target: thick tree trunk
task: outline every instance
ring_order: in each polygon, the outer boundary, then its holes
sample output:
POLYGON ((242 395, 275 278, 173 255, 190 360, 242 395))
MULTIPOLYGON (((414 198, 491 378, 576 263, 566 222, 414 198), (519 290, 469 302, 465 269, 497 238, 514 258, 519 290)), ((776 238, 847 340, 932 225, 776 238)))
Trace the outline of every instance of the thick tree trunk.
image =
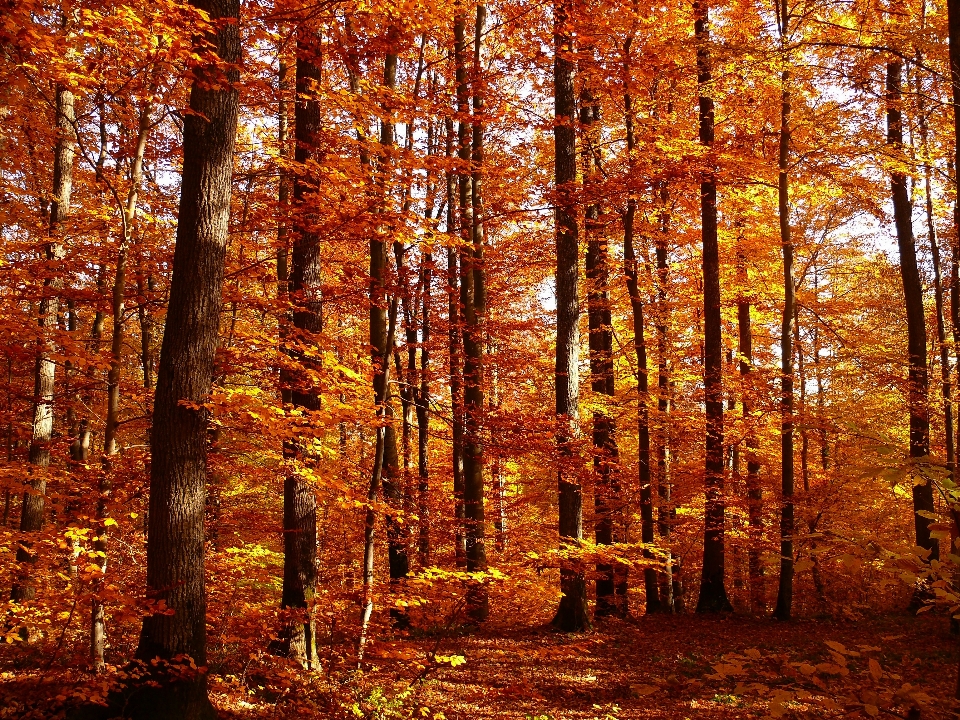
POLYGON ((579 299, 578 295, 579 261, 577 210, 576 104, 574 91, 575 59, 569 0, 556 0, 554 7, 555 188, 557 333, 556 352, 556 407, 558 454, 559 518, 560 548, 575 557, 565 559, 561 567, 561 600, 552 624, 564 631, 575 632, 590 628, 584 570, 577 555, 583 538, 582 493, 574 444, 579 433, 579 299))
MULTIPOLYGON (((717 193, 715 172, 709 167, 704 169, 700 189, 701 195, 704 331, 704 386, 706 413, 705 469, 704 478, 706 501, 702 573, 697 612, 723 612, 732 610, 724 585, 724 532, 725 528, 722 371, 722 333, 717 212, 717 193)), ((699 103, 699 140, 710 151, 714 141, 714 109, 708 9, 702 0, 697 0, 694 5, 699 103)))
MULTIPOLYGON (((788 84, 790 80, 789 70, 784 69, 781 76, 781 123, 779 141, 778 211, 783 261, 784 302, 781 329, 781 459, 780 566, 778 594, 774 617, 781 620, 790 620, 792 611, 794 566, 794 508, 793 499, 795 478, 794 463, 794 388, 793 349, 795 309, 795 283, 793 273, 793 251, 789 213, 789 158, 791 99, 788 84)), ((781 38, 785 40, 787 33, 786 0, 781 7, 781 38)))
MULTIPOLYGON (((906 308, 908 339, 909 370, 908 375, 908 406, 910 418, 910 458, 923 458, 929 455, 929 419, 927 403, 928 386, 925 315, 923 305, 923 290, 918 267, 912 224, 912 210, 908 194, 906 174, 895 170, 890 176, 892 198, 906 308)), ((894 152, 900 152, 903 140, 903 125, 901 105, 902 62, 898 59, 887 63, 886 89, 887 109, 887 142, 894 152)), ((916 544, 930 551, 929 559, 939 559, 939 543, 932 538, 929 526, 932 520, 920 514, 934 512, 933 489, 930 479, 921 477, 923 481, 913 486, 913 503, 916 544)))
MULTIPOLYGON (((204 558, 204 505, 207 470, 208 414, 201 406, 208 401, 214 371, 229 220, 233 155, 238 116, 237 65, 240 58, 239 0, 196 0, 195 7, 208 12, 217 29, 209 35, 220 62, 196 67, 190 98, 190 113, 184 117, 184 153, 178 227, 168 310, 158 372, 154 418, 147 562, 148 598, 165 604, 174 614, 158 613, 144 617, 136 658, 148 662, 156 657, 168 661, 179 655, 188 655, 198 667, 206 664, 206 604, 204 558)), ((207 695, 205 673, 187 671, 161 675, 159 687, 142 687, 130 698, 127 709, 133 718, 181 718, 185 720, 216 717, 207 695)))
MULTIPOLYGON (((57 347, 52 335, 57 328, 60 309, 59 292, 62 286, 58 265, 64 254, 63 247, 57 237, 69 212, 72 189, 73 167, 76 139, 74 101, 73 92, 59 84, 56 88, 56 122, 57 138, 54 150, 53 191, 49 217, 49 240, 44 250, 49 274, 45 279, 39 311, 39 337, 34 374, 35 381, 33 407, 32 433, 29 450, 29 461, 33 467, 29 483, 31 489, 22 495, 20 533, 34 533, 40 531, 43 525, 47 474, 50 463, 54 424, 54 400, 56 363, 53 357, 57 347)), ((17 551, 17 560, 21 567, 11 591, 11 599, 17 601, 32 600, 37 592, 30 579, 29 565, 36 558, 29 541, 22 540, 17 551)))

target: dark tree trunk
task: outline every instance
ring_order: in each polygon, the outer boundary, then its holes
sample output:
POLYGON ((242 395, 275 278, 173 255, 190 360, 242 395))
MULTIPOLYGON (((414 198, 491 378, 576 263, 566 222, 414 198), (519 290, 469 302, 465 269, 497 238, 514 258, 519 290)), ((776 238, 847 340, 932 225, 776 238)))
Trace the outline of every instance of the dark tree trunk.
MULTIPOLYGON (((398 512, 402 510, 403 497, 396 429, 391 421, 383 434, 383 494, 389 509, 385 519, 388 544, 389 572, 391 584, 396 585, 409 574, 409 563, 405 525, 398 520, 398 512)), ((393 337, 389 345, 385 342, 389 323, 386 316, 388 291, 388 242, 381 228, 371 240, 370 250, 371 300, 371 344, 376 361, 381 357, 387 366, 392 355, 393 337)), ((388 212, 389 181, 391 164, 388 150, 395 145, 395 124, 386 120, 381 123, 380 145, 385 151, 379 158, 378 171, 381 212, 388 212)), ((397 55, 388 53, 384 61, 383 86, 389 90, 396 88, 397 74, 397 55)), ((404 612, 395 609, 390 612, 398 626, 404 626, 409 623, 404 612)), ((382 401, 388 408, 391 394, 388 383, 384 385, 382 401)), ((387 372, 386 368, 380 368, 379 373, 387 372)), ((387 413, 392 417, 392 409, 387 413)))
POLYGON ((763 533, 762 486, 760 480, 760 464, 757 458, 757 443, 753 419, 754 396, 753 384, 750 378, 752 371, 752 339, 751 302, 744 290, 747 284, 746 261, 741 252, 736 260, 741 292, 738 301, 739 368, 742 388, 742 411, 746 427, 745 440, 747 469, 746 488, 748 511, 748 572, 751 612, 762 613, 766 611, 764 572, 761 557, 763 533))
MULTIPOLYGON (((910 418, 910 458, 923 458, 929 455, 929 419, 927 403, 928 386, 925 315, 923 305, 923 290, 918 267, 912 224, 912 210, 908 194, 907 177, 901 172, 895 171, 890 174, 891 191, 907 317, 909 367, 908 378, 908 406, 910 418)), ((887 63, 886 89, 887 109, 887 142, 896 154, 901 151, 903 139, 903 125, 901 105, 902 63, 899 59, 887 63)), ((929 559, 939 559, 938 541, 931 537, 930 524, 933 520, 920 514, 932 514, 934 510, 933 489, 930 479, 927 477, 913 487, 913 503, 916 544, 930 551, 929 559)))
MULTIPOLYGON (((732 610, 724 585, 724 533, 725 527, 722 370, 722 333, 717 212, 717 193, 715 172, 708 166, 703 171, 700 191, 701 195, 704 331, 704 386, 706 413, 706 444, 704 480, 706 500, 702 578, 696 612, 723 612, 732 610)), ((714 143, 714 109, 708 8, 701 0, 694 3, 699 103, 699 140, 709 150, 714 143)))
MULTIPOLYGON (((624 246, 625 272, 632 310, 634 326, 634 346, 637 359, 638 387, 638 476, 640 491, 641 529, 641 541, 648 546, 653 544, 655 525, 653 511, 653 499, 650 460, 651 455, 649 417, 649 397, 648 368, 645 333, 644 305, 640 296, 638 272, 639 264, 633 243, 635 203, 631 200, 627 210, 624 226, 624 246)), ((660 597, 656 568, 647 565, 644 569, 644 579, 647 613, 659 612, 663 609, 660 597)), ((648 549, 644 549, 644 558, 653 561, 653 553, 648 549)))
MULTIPOLYGON (((484 468, 483 429, 484 424, 483 355, 483 324, 486 307, 485 275, 483 258, 484 240, 482 181, 483 159, 483 97, 481 81, 481 45, 486 19, 486 7, 483 3, 477 5, 474 40, 473 83, 473 116, 470 124, 462 114, 459 129, 460 155, 463 162, 459 185, 463 243, 460 258, 460 284, 463 319, 462 337, 464 352, 464 507, 466 539, 466 567, 468 572, 484 572, 487 568, 485 543, 484 468)), ((470 618, 478 622, 486 619, 488 612, 487 584, 480 582, 469 585, 467 607, 470 618)), ((466 85, 458 82, 458 105, 462 113, 467 109, 466 85)), ((463 44, 462 34, 458 39, 458 48, 463 44)))
MULTIPOLYGON (((671 437, 670 413, 671 409, 671 389, 669 359, 669 316, 668 293, 669 274, 668 253, 668 234, 670 226, 669 191, 667 184, 663 182, 660 188, 660 199, 661 205, 656 246, 657 290, 656 321, 658 367, 657 392, 657 489, 658 501, 657 524, 658 535, 665 543, 669 543, 675 511, 672 500, 671 461, 670 453, 671 437)), ((668 546, 665 550, 664 567, 660 597, 662 608, 668 612, 680 612, 682 608, 682 595, 679 584, 679 576, 674 574, 674 559, 668 546)))
MULTIPOLYGON (((597 174, 600 169, 599 125, 600 109, 589 89, 585 87, 581 92, 580 103, 584 189, 590 200, 585 213, 585 234, 587 241, 586 268, 589 336, 588 340, 592 391, 602 398, 613 398, 615 394, 612 323, 609 290, 609 254, 605 229, 600 221, 601 208, 596 199, 597 174)), ((595 537, 597 545, 610 545, 621 540, 617 535, 621 526, 622 501, 620 495, 619 456, 616 435, 616 421, 602 404, 593 414, 592 430, 595 514, 595 537)), ((622 563, 605 561, 596 565, 596 616, 626 616, 628 612, 626 592, 618 593, 618 585, 623 586, 626 579, 622 563)), ((647 479, 649 488, 649 465, 647 461, 647 479)), ((649 456, 649 435, 646 449, 649 456)), ((641 448, 641 466, 644 461, 641 448)))
MULTIPOLYGON (((793 247, 789 217, 789 158, 791 99, 788 85, 790 78, 789 71, 784 69, 781 76, 781 124, 779 138, 778 210, 783 262, 784 303, 781 330, 781 471, 780 562, 778 594, 774 617, 781 620, 790 620, 792 611, 794 566, 794 508, 793 499, 795 478, 794 463, 794 402, 793 339, 795 312, 795 283, 793 273, 793 247)), ((779 13, 781 41, 785 42, 787 35, 787 0, 782 0, 779 13)))
MULTIPOLYGON (((556 407, 558 454, 559 528, 561 550, 577 554, 583 538, 582 493, 574 444, 578 435, 579 413, 579 389, 578 366, 580 343, 578 329, 580 311, 578 293, 579 265, 577 210, 576 104, 574 91, 575 59, 569 0, 557 0, 554 7, 555 186, 557 335, 556 350, 556 407)), ((561 600, 552 624, 564 631, 575 632, 590 628, 584 571, 580 560, 575 557, 565 560, 561 568, 561 600)))
MULTIPOLYGON (((321 408, 320 392, 311 379, 319 368, 315 353, 305 352, 307 348, 315 347, 323 330, 322 263, 316 211, 311 205, 315 203, 316 183, 309 169, 320 153, 321 110, 317 95, 321 78, 321 40, 314 30, 303 27, 298 30, 296 68, 296 99, 294 109, 294 159, 299 169, 293 179, 293 223, 287 294, 292 310, 292 327, 286 325, 285 350, 301 369, 292 368, 284 380, 293 408, 304 411, 304 424, 312 426, 311 414, 321 408)), ((284 562, 281 607, 285 611, 285 622, 280 634, 278 651, 290 657, 307 669, 313 668, 317 660, 313 608, 317 578, 316 561, 317 525, 315 492, 310 482, 302 477, 301 469, 313 461, 305 447, 295 439, 286 442, 283 449, 287 467, 284 489, 284 562)))
MULTIPOLYGON (((217 32, 208 36, 217 52, 219 63, 197 66, 190 98, 190 113, 184 117, 184 153, 178 227, 168 310, 158 373, 154 416, 147 563, 148 598, 164 602, 174 613, 145 616, 136 657, 147 662, 157 657, 170 662, 176 655, 189 655, 198 667, 206 664, 206 601, 204 567, 204 512, 207 469, 208 413, 199 406, 208 401, 214 370, 228 229, 234 144, 237 126, 238 94, 233 86, 239 79, 240 40, 238 0, 196 0, 195 7, 209 13, 217 32)), ((130 700, 126 710, 135 718, 215 718, 215 713, 208 699, 204 672, 164 673, 159 687, 142 687, 130 700)))
MULTIPOLYGON (((932 263, 934 272, 934 293, 936 317, 936 325, 941 375, 941 394, 944 416, 944 433, 947 469, 952 479, 955 475, 956 467, 956 448, 955 444, 950 356, 946 335, 944 300, 944 287, 939 242, 936 227, 932 191, 932 168, 929 162, 924 162, 924 173, 925 207, 928 241, 930 245, 932 263)), ((929 157, 929 124, 923 96, 923 89, 920 85, 920 76, 917 72, 918 123, 924 157, 929 157)))
POLYGON ((429 473, 430 392, 429 371, 430 318, 433 259, 432 252, 426 252, 422 258, 420 283, 422 288, 421 316, 420 384, 416 408, 418 431, 418 554, 421 567, 429 567, 431 554, 430 532, 429 473))
MULTIPOLYGON (((50 462, 54 423, 55 359, 56 344, 52 336, 59 324, 61 279, 58 266, 64 255, 63 247, 57 237, 70 209, 76 136, 73 92, 58 84, 56 90, 56 122, 57 138, 54 151, 53 183, 49 219, 49 239, 44 252, 50 274, 45 278, 39 310, 38 324, 40 329, 34 374, 35 383, 33 404, 32 434, 29 449, 29 462, 33 467, 29 481, 30 491, 24 493, 22 498, 20 533, 34 533, 42 530, 48 469, 50 462)), ((29 541, 21 540, 16 557, 20 570, 11 591, 11 599, 18 602, 35 598, 36 590, 30 579, 29 565, 36 558, 29 541)))

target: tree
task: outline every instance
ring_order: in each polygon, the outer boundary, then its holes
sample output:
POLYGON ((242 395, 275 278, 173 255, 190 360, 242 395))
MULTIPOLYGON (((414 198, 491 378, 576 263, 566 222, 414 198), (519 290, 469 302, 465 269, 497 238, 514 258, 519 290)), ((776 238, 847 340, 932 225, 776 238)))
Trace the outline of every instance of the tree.
MULTIPOLYGON (((196 0, 192 7, 209 14, 212 25, 202 36, 205 61, 193 69, 196 77, 190 93, 190 112, 184 119, 182 187, 170 297, 158 373, 154 413, 147 562, 148 597, 172 609, 174 614, 155 612, 144 619, 136 658, 148 662, 155 658, 178 664, 188 655, 198 669, 206 663, 206 594, 204 570, 204 501, 207 472, 207 403, 213 376, 227 240, 234 148, 238 117, 237 68, 240 52, 238 0, 196 0)), ((129 713, 136 718, 211 718, 216 715, 207 696, 205 671, 171 672, 161 679, 159 687, 143 686, 128 702, 129 713)))
MULTIPOLYGON (((782 500, 780 524, 781 550, 778 596, 774 616, 781 620, 789 620, 792 612, 794 565, 793 537, 794 533, 794 391, 793 360, 794 320, 797 313, 795 298, 796 288, 793 267, 794 248, 791 236, 789 185, 791 95, 789 85, 790 80, 789 59, 782 52, 784 67, 781 73, 781 106, 778 157, 778 212, 783 260, 784 301, 780 340, 781 350, 781 488, 782 500)), ((781 46, 788 41, 790 12, 786 0, 777 5, 781 46)))
MULTIPOLYGON (((55 118, 57 133, 54 154, 52 197, 49 208, 49 239, 44 248, 45 258, 51 272, 44 282, 38 320, 41 337, 38 343, 34 374, 33 416, 29 455, 33 476, 22 500, 20 532, 37 533, 43 526, 47 472, 51 458, 51 444, 54 430, 54 403, 56 364, 52 356, 57 350, 51 334, 59 323, 60 305, 59 292, 64 284, 54 268, 63 259, 64 251, 58 236, 70 210, 76 137, 75 122, 74 93, 66 85, 58 83, 55 88, 55 118)), ((15 601, 32 600, 37 591, 29 577, 28 564, 35 558, 29 546, 25 541, 17 549, 17 562, 21 564, 21 574, 11 591, 11 599, 15 601)), ((64 13, 63 26, 69 21, 64 13)))
MULTIPOLYGON (((576 211, 576 104, 574 90, 575 63, 570 2, 559 0, 554 6, 554 102, 556 272, 557 339, 556 344, 556 412, 557 422, 559 505, 559 529, 561 550, 575 555, 582 540, 582 489, 578 476, 573 445, 578 433, 579 399, 579 299, 578 295, 579 261, 578 227, 576 211)), ((553 622, 559 629, 569 632, 581 631, 589 627, 585 578, 577 557, 565 559, 561 568, 561 600, 553 622)))
POLYGON ((700 188, 703 258, 704 373, 703 377, 706 412, 706 446, 704 479, 706 499, 704 523, 704 553, 701 584, 696 612, 723 612, 731 610, 724 583, 724 531, 725 527, 724 482, 723 419, 720 271, 717 220, 717 186, 709 151, 714 142, 714 101, 712 97, 712 68, 710 48, 709 11, 704 3, 698 0, 694 5, 699 106, 699 140, 708 152, 700 188))

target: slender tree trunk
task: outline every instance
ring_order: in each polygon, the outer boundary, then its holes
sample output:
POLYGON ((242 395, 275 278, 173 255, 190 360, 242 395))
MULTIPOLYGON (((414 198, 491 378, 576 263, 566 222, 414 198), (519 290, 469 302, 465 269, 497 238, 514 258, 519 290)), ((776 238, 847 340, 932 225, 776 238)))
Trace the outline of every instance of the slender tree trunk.
MULTIPOLYGON (((948 28, 951 93, 954 127, 954 151, 953 164, 955 169, 960 167, 960 0, 947 0, 948 28)), ((960 369, 960 200, 954 206, 954 230, 951 246, 951 316, 957 365, 960 369)), ((960 701, 960 667, 958 667, 957 682, 953 696, 960 701)), ((958 433, 960 433, 960 422, 958 422, 958 433)))
MULTIPOLYGON (((932 188, 932 169, 929 159, 929 119, 923 92, 920 71, 916 75, 916 95, 918 106, 918 123, 921 147, 924 157, 923 169, 924 173, 924 187, 927 233, 934 273, 934 293, 941 376, 941 394, 944 416, 944 429, 947 469, 952 479, 955 475, 956 467, 956 447, 955 443, 950 355, 946 335, 942 266, 933 205, 932 188)), ((918 53, 918 64, 922 59, 918 53)))
MULTIPOLYGON (((561 550, 577 555, 583 538, 582 493, 574 444, 579 433, 579 389, 578 366, 580 342, 578 328, 580 311, 578 294, 579 256, 577 210, 576 104, 574 91, 575 63, 573 34, 571 27, 571 8, 569 0, 556 0, 554 7, 555 184, 557 336, 556 349, 556 405, 558 453, 559 529, 561 550)), ((584 570, 578 557, 564 560, 561 569, 561 600, 552 624, 564 631, 575 633, 590 627, 584 570)))
MULTIPOLYGON (((403 497, 395 426, 391 421, 385 428, 383 435, 383 457, 382 480, 384 498, 388 507, 386 518, 390 580, 394 586, 409 574, 405 525, 398 520, 397 513, 402 510, 403 497)), ((384 234, 387 228, 381 228, 371 240, 370 250, 371 300, 371 344, 375 359, 381 356, 388 365, 392 354, 393 343, 383 345, 388 323, 386 316, 388 291, 388 241, 384 234)), ((389 212, 388 204, 390 192, 389 181, 391 165, 388 150, 396 144, 395 124, 388 119, 381 122, 380 145, 383 150, 377 168, 382 213, 389 212)), ((389 91, 395 90, 397 78, 397 55, 388 52, 384 61, 383 85, 389 91)), ((405 626, 409 623, 406 613, 394 608, 391 613, 397 626, 405 626)), ((389 384, 383 387, 383 400, 392 419, 393 411, 389 406, 391 394, 389 384)), ((376 372, 383 374, 389 370, 382 368, 376 372)))
MULTIPOLYGON (((49 219, 49 238, 44 251, 50 274, 45 278, 38 318, 39 336, 34 374, 35 382, 33 406, 32 433, 29 450, 29 462, 33 466, 29 482, 30 488, 22 497, 20 533, 35 533, 42 530, 48 469, 50 462, 54 423, 55 359, 56 343, 52 336, 59 324, 61 279, 58 266, 64 255, 63 247, 58 238, 70 209, 76 136, 73 92, 61 85, 56 86, 56 122, 57 138, 54 150, 53 191, 49 219)), ((35 598, 36 590, 30 578, 29 565, 36 558, 29 541, 22 540, 17 551, 17 559, 20 569, 11 591, 11 599, 18 602, 35 598)))
MULTIPOLYGON (((907 316, 909 371, 908 405, 910 418, 910 458, 923 458, 929 455, 929 418, 927 404, 928 384, 925 315, 923 305, 923 291, 918 266, 912 224, 912 209, 908 195, 906 174, 895 170, 890 177, 892 198, 907 316)), ((887 93, 887 144, 898 154, 903 143, 903 125, 901 105, 902 61, 898 59, 887 63, 886 89, 887 93)), ((930 479, 927 477, 913 487, 913 503, 916 544, 930 551, 929 559, 939 559, 939 543, 932 538, 929 526, 932 521, 919 513, 934 513, 933 490, 930 479)))
POLYGON ((420 385, 416 408, 418 431, 418 551, 421 568, 429 567, 431 554, 430 532, 429 471, 430 394, 429 373, 430 316, 433 255, 428 251, 422 256, 420 284, 422 288, 421 311, 420 385))
POLYGON ((133 231, 136 220, 139 190, 143 177, 143 163, 151 122, 149 103, 141 108, 134 154, 131 164, 131 182, 122 211, 122 235, 117 254, 116 271, 112 293, 112 325, 110 367, 108 373, 107 409, 104 437, 104 454, 103 467, 98 486, 97 521, 100 526, 94 544, 101 577, 95 585, 91 609, 90 640, 90 654, 92 667, 95 673, 102 673, 106 668, 104 656, 106 639, 105 608, 99 594, 107 565, 107 543, 108 527, 105 522, 109 515, 109 501, 112 490, 112 459, 119 451, 117 436, 120 407, 120 385, 123 348, 127 257, 133 238, 133 231))
MULTIPOLYGON (((725 524, 723 434, 722 354, 719 255, 717 223, 717 198, 716 177, 712 168, 705 168, 701 182, 704 307, 704 384, 706 415, 706 448, 704 477, 706 500, 703 567, 697 612, 723 612, 732 610, 724 584, 724 528, 725 524)), ((699 103, 699 136, 701 144, 710 150, 714 141, 714 109, 708 9, 702 0, 694 3, 699 103)))
MULTIPOLYGON (((387 404, 387 395, 390 378, 389 348, 393 346, 395 338, 397 307, 397 300, 393 297, 388 311, 380 312, 380 308, 371 301, 371 316, 370 331, 372 354, 381 351, 380 357, 373 355, 374 378, 373 382, 377 415, 375 453, 367 499, 367 508, 365 519, 361 624, 358 648, 358 662, 362 664, 374 603, 375 538, 377 496, 383 483, 388 443, 387 434, 390 428, 389 408, 387 404)), ((374 285, 375 276, 371 274, 371 292, 382 292, 379 286, 374 285)), ((385 262, 385 248, 381 242, 381 262, 385 262)), ((375 257, 371 255, 371 265, 375 257)))
POLYGON ((746 427, 745 440, 747 468, 746 489, 748 508, 748 572, 752 613, 762 613, 766 611, 764 579, 764 570, 761 559, 761 550, 764 527, 762 505, 762 486, 760 480, 760 464, 757 458, 757 443, 753 417, 754 391, 751 379, 753 357, 752 348, 751 302, 744 290, 747 285, 746 260, 740 249, 737 258, 737 268, 741 293, 738 299, 739 368, 742 388, 742 411, 746 427))
MULTIPOLYGON (((319 134, 322 129, 321 107, 317 96, 321 79, 321 37, 305 23, 298 29, 296 68, 296 98, 294 108, 294 160, 299 170, 293 178, 293 223, 287 294, 292 310, 292 324, 285 324, 287 352, 301 370, 292 368, 284 379, 293 409, 304 410, 304 424, 308 427, 314 423, 309 417, 321 407, 321 395, 311 378, 319 368, 314 354, 298 349, 315 347, 323 330, 322 261, 319 236, 316 230, 317 212, 314 208, 317 181, 310 173, 311 163, 320 155, 319 134)), ((285 442, 283 450, 288 469, 284 484, 284 562, 281 607, 285 612, 285 622, 280 635, 277 651, 292 658, 309 670, 317 664, 314 610, 317 576, 317 505, 314 487, 304 476, 302 469, 316 462, 304 445, 294 439, 285 442)))
MULTIPOLYGON (((612 324, 609 291, 609 252, 605 229, 600 221, 601 207, 596 201, 586 207, 584 233, 587 240, 586 268, 591 388, 597 396, 598 409, 594 410, 592 431, 595 511, 595 537, 597 545, 610 545, 622 539, 617 537, 617 529, 621 526, 622 500, 620 496, 619 457, 616 435, 616 422, 605 406, 615 395, 612 324)), ((580 104, 584 189, 588 197, 595 197, 597 174, 600 169, 599 126, 601 109, 587 86, 581 90, 580 104)), ((626 616, 628 612, 626 592, 617 593, 623 572, 620 562, 602 561, 596 565, 596 616, 626 616)), ((643 492, 643 474, 645 465, 649 490, 649 437, 648 433, 646 464, 641 447, 641 492, 643 492)), ((642 416, 643 410, 638 404, 638 413, 642 416)), ((632 231, 632 216, 628 220, 632 231)), ((625 217, 625 244, 627 221, 625 217)), ((632 253, 632 236, 629 240, 632 253)))
MULTIPOLYGON (((217 345, 229 217, 233 155, 238 116, 237 67, 240 57, 239 0, 196 0, 195 7, 208 12, 217 30, 208 34, 220 62, 197 66, 190 98, 190 113, 184 117, 183 168, 177 239, 165 332, 161 350, 155 402, 147 561, 148 598, 163 602, 174 614, 158 613, 144 617, 136 658, 148 662, 156 657, 169 661, 180 655, 188 655, 198 667, 206 664, 206 604, 204 558, 204 502, 207 471, 208 413, 200 407, 209 400, 217 345)), ((127 711, 133 718, 180 718, 187 720, 216 717, 207 695, 204 672, 164 673, 157 669, 159 686, 143 686, 128 702, 127 711)))
MULTIPOLYGON (((634 246, 634 225, 636 210, 636 199, 630 196, 624 216, 624 266, 634 323, 634 345, 637 361, 638 478, 641 504, 641 540, 647 546, 643 552, 644 558, 652 563, 654 556, 649 548, 654 542, 654 525, 650 454, 649 381, 646 346, 644 308, 639 289, 638 273, 639 265, 634 246)), ((633 35, 624 42, 624 108, 629 168, 633 174, 635 159, 634 111, 630 83, 632 78, 631 51, 633 35)), ((604 291, 605 315, 601 317, 603 353, 611 379, 605 393, 613 397, 612 329, 610 315, 609 301, 604 291)), ((652 564, 644 568, 646 613, 662 611, 656 568, 652 564)), ((604 242, 601 251, 602 289, 606 291, 606 246, 604 242)), ((626 586, 624 581, 623 598, 618 605, 622 615, 627 615, 626 586)), ((591 275, 591 252, 594 240, 591 234, 588 249, 587 276, 591 275)), ((590 307, 591 351, 595 342, 593 311, 590 307)), ((598 584, 597 613, 601 611, 599 588, 598 584)), ((597 290, 591 282, 591 294, 597 290)), ((614 502, 621 503, 620 497, 614 497, 614 502)), ((597 391, 596 382, 593 389, 597 391)))
MULTIPOLYGON (((468 182, 466 161, 461 169, 460 200, 464 244, 461 249, 460 263, 463 322, 462 336, 464 352, 464 505, 466 540, 466 567, 468 572, 485 572, 487 567, 485 543, 483 417, 485 409, 483 383, 483 325, 486 308, 485 274, 483 257, 484 241, 482 181, 483 161, 483 98, 481 80, 481 43, 486 21, 486 7, 483 3, 477 5, 474 40, 472 128, 463 118, 460 125, 461 160, 469 161, 470 173, 468 182)), ((488 612, 487 584, 474 582, 469 585, 467 606, 470 618, 479 622, 486 619, 488 612)), ((458 83, 458 106, 466 107, 465 87, 458 83)))
MULTIPOLYGON (((495 536, 495 549, 501 553, 505 550, 507 543, 507 520, 506 493, 501 452, 497 451, 494 455, 492 461, 491 474, 494 496, 494 506, 495 518, 494 522, 495 536)), ((497 413, 501 406, 501 400, 499 380, 499 363, 493 359, 490 364, 490 397, 488 403, 491 414, 497 413)), ((495 354, 495 347, 489 337, 488 331, 488 357, 495 354)))
MULTIPOLYGON (((795 476, 794 463, 794 412, 793 325, 795 317, 795 283, 793 273, 793 247, 789 214, 789 170, 791 98, 789 89, 790 73, 786 67, 781 73, 781 122, 779 144, 778 210, 783 261, 784 303, 781 330, 781 479, 780 548, 781 552, 778 594, 774 617, 781 620, 790 620, 792 611, 794 566, 794 506, 793 501, 795 476)), ((786 42, 788 29, 787 2, 782 0, 780 10, 780 35, 782 42, 786 42)))
POLYGON ((668 612, 681 612, 682 603, 678 577, 674 578, 674 562, 669 545, 675 511, 672 500, 671 459, 670 455, 671 435, 670 415, 671 407, 671 389, 669 359, 669 316, 668 293, 669 274, 668 253, 668 236, 670 224, 669 191, 668 185, 664 181, 660 187, 660 208, 656 246, 657 288, 656 322, 658 366, 657 413, 657 493, 658 497, 657 530, 665 548, 663 585, 660 598, 663 609, 668 612))

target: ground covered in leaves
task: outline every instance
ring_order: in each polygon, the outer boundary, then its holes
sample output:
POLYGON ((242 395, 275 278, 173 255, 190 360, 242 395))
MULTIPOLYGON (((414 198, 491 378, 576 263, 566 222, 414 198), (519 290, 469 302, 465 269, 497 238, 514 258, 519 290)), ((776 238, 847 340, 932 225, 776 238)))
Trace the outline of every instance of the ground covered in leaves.
MULTIPOLYGON (((461 720, 476 718, 513 718, 531 720, 651 718, 850 717, 956 718, 959 706, 951 700, 957 676, 957 638, 949 634, 945 617, 899 615, 856 620, 805 620, 789 623, 739 617, 651 616, 629 621, 606 621, 587 634, 563 635, 541 626, 519 624, 475 630, 459 627, 381 638, 369 649, 363 673, 358 673, 346 647, 335 642, 320 648, 321 670, 306 674, 270 656, 252 657, 239 674, 211 673, 211 694, 223 718, 242 720, 269 718, 419 718, 461 720)), ((62 714, 79 699, 94 697, 108 689, 110 676, 95 681, 68 668, 55 670, 4 672, 0 678, 0 718, 49 718, 62 714)))

